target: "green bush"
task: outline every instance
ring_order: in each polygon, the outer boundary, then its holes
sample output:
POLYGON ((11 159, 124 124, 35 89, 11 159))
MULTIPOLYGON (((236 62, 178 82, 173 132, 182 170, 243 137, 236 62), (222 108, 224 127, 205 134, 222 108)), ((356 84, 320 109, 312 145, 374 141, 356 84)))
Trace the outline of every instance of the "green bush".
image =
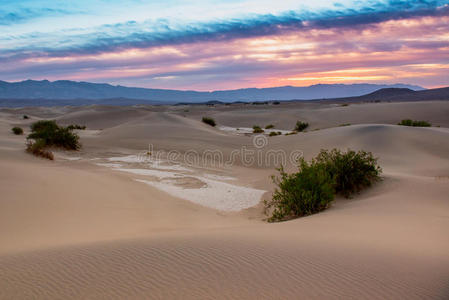
POLYGON ((380 179, 381 168, 377 164, 377 158, 374 158, 372 152, 360 151, 356 152, 352 150, 345 152, 335 149, 330 151, 324 150, 320 152, 316 159, 317 162, 325 165, 328 172, 335 180, 335 192, 346 197, 350 196, 354 193, 361 191, 363 188, 371 186, 372 183, 380 179))
POLYGON ((273 129, 274 127, 274 125, 272 124, 268 124, 270 125, 266 125, 265 128, 266 129, 273 129))
POLYGON ((57 125, 55 121, 42 120, 31 124, 31 130, 32 132, 28 135, 27 139, 41 140, 45 145, 45 147, 55 146, 56 147, 60 147, 69 150, 75 150, 80 149, 79 136, 66 127, 61 127, 57 125))
POLYGON ((405 119, 398 123, 398 125, 406 126, 421 127, 431 127, 431 125, 429 122, 425 121, 418 121, 409 119, 405 119))
POLYGON ((50 160, 54 160, 54 157, 52 152, 45 149, 46 145, 44 140, 39 139, 33 142, 29 140, 27 143, 26 151, 36 156, 38 156, 49 159, 50 160))
POLYGON ((14 134, 17 135, 22 135, 23 133, 23 129, 19 127, 14 127, 11 129, 14 134))
POLYGON ((377 159, 373 157, 372 153, 364 151, 357 152, 350 150, 343 152, 334 148, 332 151, 323 150, 309 163, 301 158, 299 162, 298 172, 291 174, 287 174, 281 166, 280 170, 280 177, 273 176, 272 179, 277 186, 271 200, 264 201, 266 211, 272 211, 268 221, 280 221, 296 217, 308 215, 319 212, 327 208, 334 198, 335 194, 340 194, 346 197, 367 187, 376 181, 380 179, 381 168, 377 164, 377 159))
POLYGON ((211 126, 214 127, 216 126, 216 123, 214 119, 209 117, 203 117, 202 120, 202 122, 211 126))
POLYGON ((260 126, 256 125, 254 125, 253 128, 253 133, 263 133, 264 131, 260 126))
POLYGON ((305 122, 297 121, 295 126, 294 130, 298 132, 301 132, 306 129, 309 125, 309 124, 305 122))
POLYGON ((279 169, 280 177, 272 177, 273 181, 278 187, 275 191, 271 200, 265 200, 265 206, 266 210, 272 209, 272 213, 268 221, 279 221, 312 214, 319 212, 327 208, 334 199, 334 180, 327 171, 325 165, 314 160, 308 164, 304 159, 300 159, 298 168, 299 172, 291 174, 287 174, 282 167, 279 169))
POLYGON ((86 128, 86 127, 84 124, 83 126, 76 124, 72 124, 68 126, 67 125, 67 129, 72 130, 76 129, 79 130, 85 130, 86 128))
POLYGON ((57 121, 51 120, 42 120, 32 123, 30 127, 32 132, 44 132, 42 131, 51 132, 57 130, 59 127, 56 122, 57 121))
POLYGON ((270 138, 272 136, 282 135, 282 132, 277 132, 273 131, 269 133, 270 138))

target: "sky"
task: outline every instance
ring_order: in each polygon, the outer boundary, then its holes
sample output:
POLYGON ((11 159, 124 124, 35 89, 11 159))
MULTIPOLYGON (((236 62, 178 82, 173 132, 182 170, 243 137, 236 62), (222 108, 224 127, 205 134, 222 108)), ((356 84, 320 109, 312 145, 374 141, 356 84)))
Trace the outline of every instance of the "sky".
POLYGON ((251 87, 304 86, 321 83, 403 83, 414 84, 429 88, 449 86, 449 1, 351 0, 328 1, 322 0, 307 1, 293 0, 192 0, 188 1, 100 0, 55 1, 45 0, 0 0, 0 80, 8 81, 35 80, 74 80, 142 87, 208 91, 251 87))

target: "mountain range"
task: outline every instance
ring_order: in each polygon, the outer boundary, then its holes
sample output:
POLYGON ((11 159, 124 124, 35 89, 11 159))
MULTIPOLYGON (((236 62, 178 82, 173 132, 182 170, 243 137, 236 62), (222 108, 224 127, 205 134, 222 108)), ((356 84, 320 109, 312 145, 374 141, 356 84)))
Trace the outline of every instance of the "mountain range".
POLYGON ((305 100, 361 96, 385 88, 402 88, 416 91, 425 89, 417 85, 395 84, 390 85, 384 84, 320 84, 303 87, 288 86, 267 88, 252 88, 206 92, 200 91, 157 89, 117 86, 105 84, 62 80, 52 82, 47 80, 38 81, 31 80, 27 80, 19 82, 10 82, 0 81, 0 99, 9 100, 17 99, 24 100, 36 100, 34 104, 45 104, 47 100, 58 100, 61 105, 105 104, 105 100, 109 100, 118 105, 137 104, 171 104, 181 102, 188 102, 195 103, 211 101, 233 102, 242 101, 292 100, 297 99, 305 100))

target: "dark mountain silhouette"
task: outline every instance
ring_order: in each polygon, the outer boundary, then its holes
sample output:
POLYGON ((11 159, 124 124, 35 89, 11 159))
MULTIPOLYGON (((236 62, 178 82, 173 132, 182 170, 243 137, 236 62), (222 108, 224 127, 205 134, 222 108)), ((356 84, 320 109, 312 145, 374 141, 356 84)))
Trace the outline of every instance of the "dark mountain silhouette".
MULTIPOLYGON (((449 86, 444 88, 431 89, 416 91, 405 88, 387 88, 381 89, 371 93, 365 95, 354 97, 332 98, 327 99, 323 101, 338 102, 386 102, 409 101, 419 101, 442 100, 449 100, 449 86)), ((322 100, 320 99, 314 99, 317 100, 322 100)))
POLYGON ((139 88, 84 82, 79 82, 63 80, 51 82, 47 80, 38 81, 27 80, 20 82, 11 82, 0 81, 0 99, 21 99, 21 101, 36 99, 40 105, 52 105, 56 104, 63 105, 108 104, 122 105, 147 103, 148 104, 169 104, 183 102, 190 102, 194 103, 212 101, 232 102, 241 101, 257 101, 328 98, 360 96, 384 88, 403 88, 415 90, 423 90, 423 87, 401 84, 387 85, 365 84, 319 84, 306 87, 296 87, 290 86, 267 88, 254 88, 207 92, 139 88))

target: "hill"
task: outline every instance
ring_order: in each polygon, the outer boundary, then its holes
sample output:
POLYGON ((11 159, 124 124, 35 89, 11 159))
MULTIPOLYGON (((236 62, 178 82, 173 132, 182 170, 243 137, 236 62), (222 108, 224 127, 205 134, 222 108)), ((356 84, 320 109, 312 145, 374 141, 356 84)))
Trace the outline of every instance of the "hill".
POLYGON ((351 97, 335 98, 327 99, 324 101, 347 102, 378 102, 382 101, 386 102, 409 101, 418 101, 441 100, 449 100, 449 86, 444 88, 431 89, 425 90, 415 91, 410 89, 404 88, 389 88, 381 89, 371 93, 364 95, 355 97, 351 97))
POLYGON ((63 80, 51 82, 47 80, 38 81, 28 80, 19 82, 10 82, 0 81, 0 99, 7 100, 22 99, 14 105, 15 101, 1 102, 3 106, 13 106, 32 105, 36 104, 27 100, 38 100, 39 105, 70 105, 103 104, 126 105, 131 103, 136 104, 146 103, 151 104, 170 104, 182 102, 190 102, 195 103, 213 101, 231 102, 240 101, 255 101, 330 98, 359 96, 385 88, 404 88, 414 90, 423 90, 423 87, 401 84, 387 85, 365 84, 319 84, 306 87, 296 87, 290 86, 267 88, 254 88, 208 92, 137 88, 85 82, 79 82, 63 80), (86 100, 98 100, 96 102, 86 100))

